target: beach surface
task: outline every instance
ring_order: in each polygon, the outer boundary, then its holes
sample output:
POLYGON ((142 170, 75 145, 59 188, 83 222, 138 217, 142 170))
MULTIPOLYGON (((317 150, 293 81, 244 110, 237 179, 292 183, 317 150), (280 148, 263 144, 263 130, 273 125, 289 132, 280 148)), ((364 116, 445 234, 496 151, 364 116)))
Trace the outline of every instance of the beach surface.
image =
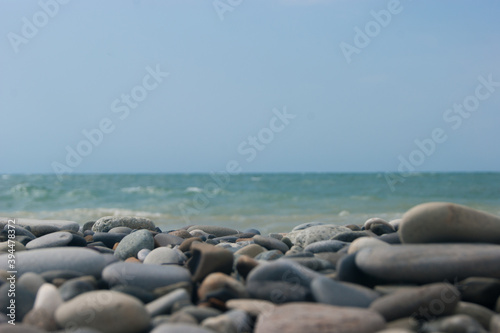
POLYGON ((387 220, 374 216, 358 224, 304 223, 278 233, 265 233, 257 228, 241 229, 226 225, 191 225, 170 229, 158 226, 153 219, 137 216, 106 216, 83 224, 66 220, 43 220, 8 217, 0 218, 2 230, 0 248, 0 332, 195 332, 500 332, 500 216, 453 203, 430 202, 415 206, 404 213, 401 219, 387 220))

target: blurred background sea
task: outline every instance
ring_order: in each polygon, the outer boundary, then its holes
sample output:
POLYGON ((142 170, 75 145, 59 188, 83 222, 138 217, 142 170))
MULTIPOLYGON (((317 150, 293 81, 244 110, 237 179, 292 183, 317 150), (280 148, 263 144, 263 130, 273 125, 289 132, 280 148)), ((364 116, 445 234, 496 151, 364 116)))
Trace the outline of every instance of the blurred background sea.
POLYGON ((232 227, 237 229, 256 228, 264 233, 289 231, 296 225, 306 222, 316 221, 337 224, 362 224, 370 217, 378 217, 388 220, 400 218, 405 211, 418 204, 431 201, 447 201, 465 205, 500 216, 500 173, 429 173, 413 174, 390 186, 385 173, 265 173, 229 175, 225 174, 84 174, 66 175, 60 180, 54 175, 0 175, 0 216, 21 218, 58 219, 72 220, 81 223, 112 215, 131 215, 151 218, 163 231, 179 228, 191 224, 208 224, 232 227))

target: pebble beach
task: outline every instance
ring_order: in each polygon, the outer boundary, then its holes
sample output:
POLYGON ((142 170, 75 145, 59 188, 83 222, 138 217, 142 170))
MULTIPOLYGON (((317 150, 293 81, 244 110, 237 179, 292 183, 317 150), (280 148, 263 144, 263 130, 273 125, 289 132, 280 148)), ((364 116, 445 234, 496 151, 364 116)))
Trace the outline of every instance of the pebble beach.
POLYGON ((187 333, 232 332, 280 333, 327 332, 382 332, 386 333, 429 332, 500 332, 500 216, 452 203, 429 202, 412 207, 399 219, 388 221, 375 216, 357 224, 340 225, 317 222, 303 223, 283 232, 266 234, 255 228, 238 230, 226 225, 191 225, 173 230, 158 227, 152 219, 133 216, 109 216, 82 224, 64 220, 43 220, 1 217, 0 225, 0 332, 158 333, 177 332, 187 333))

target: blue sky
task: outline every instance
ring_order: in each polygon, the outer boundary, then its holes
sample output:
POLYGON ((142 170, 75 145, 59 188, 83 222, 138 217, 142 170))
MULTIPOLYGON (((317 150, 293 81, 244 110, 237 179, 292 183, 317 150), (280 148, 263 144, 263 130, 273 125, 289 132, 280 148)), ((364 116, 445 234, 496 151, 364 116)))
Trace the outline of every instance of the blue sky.
POLYGON ((0 173, 187 172, 207 172, 224 170, 234 160, 242 172, 308 172, 431 171, 500 171, 500 155, 498 151, 500 116, 500 1, 370 1, 328 0, 114 1, 28 1, 0 0, 0 173))

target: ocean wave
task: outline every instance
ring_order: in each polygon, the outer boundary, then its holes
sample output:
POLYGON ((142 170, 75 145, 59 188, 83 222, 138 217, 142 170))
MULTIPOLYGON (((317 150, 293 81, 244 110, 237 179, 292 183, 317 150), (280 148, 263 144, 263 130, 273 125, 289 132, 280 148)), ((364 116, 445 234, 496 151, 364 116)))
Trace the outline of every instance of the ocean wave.
POLYGON ((196 193, 200 193, 204 191, 201 188, 197 187, 187 187, 185 190, 185 192, 196 193))
POLYGON ((157 195, 168 193, 169 191, 164 190, 163 188, 159 188, 154 186, 133 186, 131 187, 124 187, 120 189, 121 192, 128 193, 140 194, 157 195))
POLYGON ((50 191, 44 187, 40 187, 32 185, 25 183, 19 183, 21 184, 17 184, 10 188, 9 193, 15 197, 31 197, 36 199, 40 199, 48 196, 50 191))

